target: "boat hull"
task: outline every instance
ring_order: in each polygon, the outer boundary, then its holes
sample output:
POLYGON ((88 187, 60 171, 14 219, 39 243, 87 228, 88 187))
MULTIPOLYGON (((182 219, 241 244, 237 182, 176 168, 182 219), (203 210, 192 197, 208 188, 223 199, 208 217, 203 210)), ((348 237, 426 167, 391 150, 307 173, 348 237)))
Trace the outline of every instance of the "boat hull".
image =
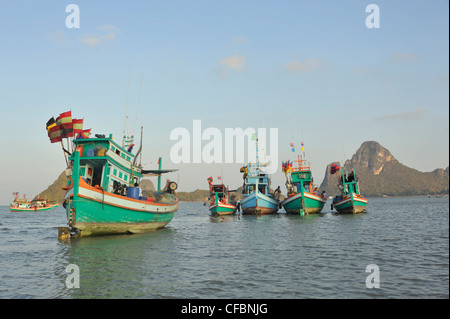
POLYGON ((327 200, 320 197, 310 193, 304 193, 302 197, 302 193, 297 193, 283 201, 281 204, 287 213, 292 214, 302 214, 300 213, 309 214, 315 214, 321 212, 327 200))
POLYGON ((333 206, 335 210, 339 213, 350 214, 356 214, 366 212, 366 209, 368 202, 365 198, 361 198, 361 197, 353 194, 352 196, 345 196, 340 200, 333 202, 333 206))
POLYGON ((81 237, 100 235, 131 233, 142 233, 152 231, 165 226, 172 220, 176 210, 178 209, 178 199, 174 203, 166 204, 137 200, 110 193, 104 192, 89 185, 80 179, 79 183, 80 185, 78 194, 69 195, 66 207, 66 211, 69 226, 76 230, 81 237), (77 199, 72 201, 75 195, 77 199))
POLYGON ((47 211, 51 210, 54 206, 48 207, 40 207, 24 208, 12 207, 14 206, 10 205, 10 211, 15 212, 28 212, 43 211, 47 211))
POLYGON ((224 204, 219 202, 217 206, 216 204, 210 205, 209 210, 212 215, 230 215, 235 213, 237 209, 238 208, 234 205, 228 204, 224 204))
POLYGON ((244 214, 255 214, 257 215, 272 214, 277 212, 279 207, 279 201, 275 199, 256 191, 251 194, 245 196, 240 202, 241 207, 244 214))

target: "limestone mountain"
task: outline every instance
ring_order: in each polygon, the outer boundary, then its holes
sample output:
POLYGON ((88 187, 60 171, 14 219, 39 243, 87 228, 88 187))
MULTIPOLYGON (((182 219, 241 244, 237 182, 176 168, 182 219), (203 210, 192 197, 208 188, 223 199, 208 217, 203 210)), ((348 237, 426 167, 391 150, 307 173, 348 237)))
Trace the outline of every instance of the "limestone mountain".
MULTIPOLYGON (((369 141, 363 143, 350 160, 347 160, 344 165, 345 169, 349 169, 354 168, 359 179, 359 183, 362 194, 366 196, 380 196, 384 195, 395 196, 426 195, 429 194, 448 194, 449 190, 449 168, 443 169, 437 169, 431 172, 422 172, 406 166, 402 164, 385 148, 375 141, 369 141)), ((333 195, 338 194, 336 175, 330 175, 330 169, 331 163, 326 168, 325 176, 320 188, 325 190, 328 194, 333 195)))
POLYGON ((61 203, 63 202, 66 191, 61 188, 68 186, 67 185, 68 181, 68 177, 66 175, 64 170, 59 176, 56 180, 37 196, 42 198, 46 200, 50 199, 51 202, 56 202, 61 203))

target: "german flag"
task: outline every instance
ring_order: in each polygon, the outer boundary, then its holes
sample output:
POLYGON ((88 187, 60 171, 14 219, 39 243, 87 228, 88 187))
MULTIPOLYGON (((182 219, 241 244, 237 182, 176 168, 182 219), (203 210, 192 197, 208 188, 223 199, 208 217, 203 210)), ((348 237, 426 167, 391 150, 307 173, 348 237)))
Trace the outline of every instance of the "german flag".
POLYGON ((46 128, 49 134, 49 131, 52 127, 56 125, 56 121, 55 121, 54 117, 51 117, 46 124, 46 128))

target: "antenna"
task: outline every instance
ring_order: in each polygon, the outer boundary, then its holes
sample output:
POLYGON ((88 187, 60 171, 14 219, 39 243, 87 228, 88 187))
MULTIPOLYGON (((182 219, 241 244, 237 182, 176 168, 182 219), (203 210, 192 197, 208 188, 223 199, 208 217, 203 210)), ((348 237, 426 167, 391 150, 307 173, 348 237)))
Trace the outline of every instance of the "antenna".
MULTIPOLYGON (((125 116, 125 121, 124 125, 123 136, 122 147, 125 147, 125 127, 128 127, 127 107, 128 103, 129 90, 130 84, 131 69, 131 65, 130 64, 129 70, 128 85, 126 99, 125 116)), ((128 132, 127 133, 127 138, 128 136, 128 132)), ((128 128, 126 129, 128 130, 128 128)))
POLYGON ((133 135, 135 136, 137 121, 138 117, 138 113, 140 105, 140 101, 142 89, 143 75, 143 73, 141 73, 140 83, 140 87, 138 99, 138 104, 136 112, 136 117, 134 131, 133 135))

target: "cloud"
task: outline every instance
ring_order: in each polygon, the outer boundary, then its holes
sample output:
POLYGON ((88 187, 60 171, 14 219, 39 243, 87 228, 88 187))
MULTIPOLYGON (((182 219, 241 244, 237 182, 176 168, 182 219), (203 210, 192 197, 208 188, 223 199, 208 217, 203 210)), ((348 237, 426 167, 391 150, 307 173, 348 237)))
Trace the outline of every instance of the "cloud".
POLYGON ((421 119, 423 115, 427 112, 427 110, 422 108, 423 109, 419 109, 407 112, 403 112, 399 113, 386 115, 376 118, 376 120, 382 121, 389 120, 396 120, 411 121, 415 121, 421 119))
POLYGON ((392 60, 396 62, 413 62, 417 60, 419 58, 417 54, 406 52, 394 52, 391 56, 391 60, 392 60))
POLYGON ((64 31, 57 31, 52 33, 51 33, 47 35, 47 38, 53 42, 62 44, 68 42, 68 39, 67 39, 65 34, 64 31))
POLYGON ((227 57, 220 60, 221 65, 227 69, 237 70, 241 70, 245 67, 246 59, 245 57, 238 55, 232 55, 234 56, 227 57))
POLYGON ((247 44, 248 42, 248 40, 244 37, 234 37, 236 38, 232 38, 231 41, 234 44, 247 44))
POLYGON ((95 37, 93 36, 85 35, 80 39, 80 43, 85 44, 92 47, 97 45, 101 43, 102 42, 100 38, 95 37))
POLYGON ((289 63, 283 66, 283 68, 287 69, 289 71, 296 73, 302 73, 310 71, 317 69, 321 67, 323 63, 323 61, 318 59, 308 59, 303 62, 299 62, 297 61, 289 63))
POLYGON ((94 47, 102 43, 107 42, 111 42, 115 40, 117 36, 117 34, 120 34, 120 28, 116 27, 112 25, 105 25, 103 26, 98 27, 98 31, 106 32, 105 34, 97 35, 83 35, 80 40, 80 43, 84 44, 91 47, 94 47))

